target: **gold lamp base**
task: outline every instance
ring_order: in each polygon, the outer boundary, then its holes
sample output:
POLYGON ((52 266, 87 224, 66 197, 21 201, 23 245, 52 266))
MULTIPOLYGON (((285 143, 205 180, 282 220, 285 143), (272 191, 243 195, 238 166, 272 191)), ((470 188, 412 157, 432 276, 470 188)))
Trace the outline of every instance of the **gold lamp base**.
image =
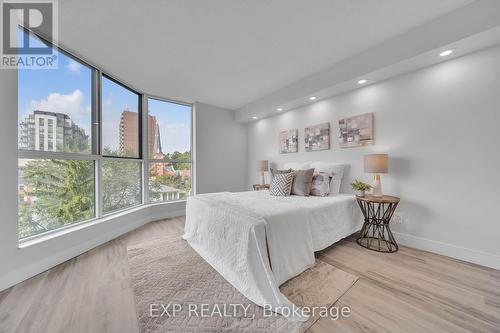
POLYGON ((382 189, 381 178, 379 174, 375 174, 374 176, 373 187, 373 193, 372 195, 376 197, 381 197, 383 196, 382 189))

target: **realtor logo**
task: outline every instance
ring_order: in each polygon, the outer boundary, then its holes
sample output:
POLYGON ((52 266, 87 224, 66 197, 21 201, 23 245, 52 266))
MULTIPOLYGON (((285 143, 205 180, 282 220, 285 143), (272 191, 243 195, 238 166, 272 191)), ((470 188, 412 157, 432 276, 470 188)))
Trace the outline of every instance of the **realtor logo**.
POLYGON ((1 55, 0 68, 44 69, 52 69, 57 68, 57 56, 51 46, 56 44, 57 40, 57 0, 33 0, 29 1, 11 0, 0 0, 0 15, 2 23, 0 27, 1 31, 1 55))

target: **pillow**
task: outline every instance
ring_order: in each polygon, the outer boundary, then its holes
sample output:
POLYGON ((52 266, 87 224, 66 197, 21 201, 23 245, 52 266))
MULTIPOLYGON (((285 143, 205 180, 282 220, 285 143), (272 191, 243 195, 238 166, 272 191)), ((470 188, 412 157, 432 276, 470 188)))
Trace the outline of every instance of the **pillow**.
POLYGON ((271 168, 270 169, 270 182, 271 184, 274 176, 274 175, 279 174, 284 174, 293 172, 292 168, 284 170, 279 170, 271 168))
POLYGON ((307 170, 294 170, 294 177, 292 185, 291 194, 302 196, 309 196, 311 191, 313 175, 314 175, 314 169, 309 169, 307 170))
POLYGON ((295 162, 289 162, 284 165, 284 169, 303 170, 309 169, 310 168, 309 163, 295 162))
POLYGON ((313 196, 328 196, 330 192, 330 176, 326 173, 322 172, 313 176, 312 182, 312 186, 310 194, 313 196))
POLYGON ((289 196, 291 192, 291 189, 294 176, 294 173, 290 172, 291 173, 283 173, 275 174, 270 185, 270 194, 274 196, 289 196))
POLYGON ((344 164, 324 162, 314 162, 310 164, 310 167, 315 169, 316 172, 323 172, 327 174, 332 177, 330 187, 330 191, 331 195, 335 195, 339 193, 345 166, 344 164))

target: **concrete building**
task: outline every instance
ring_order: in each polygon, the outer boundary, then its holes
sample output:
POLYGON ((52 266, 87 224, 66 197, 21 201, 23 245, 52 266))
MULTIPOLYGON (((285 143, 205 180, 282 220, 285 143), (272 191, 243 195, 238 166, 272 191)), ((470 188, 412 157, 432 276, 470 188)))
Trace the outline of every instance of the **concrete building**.
MULTIPOLYGON (((138 112, 129 111, 127 108, 121 115, 119 133, 119 148, 122 153, 127 152, 138 157, 139 153, 138 141, 139 143, 139 127, 138 112)), ((154 131, 148 131, 148 146, 150 157, 158 151, 161 151, 161 142, 159 142, 159 129, 156 118, 157 117, 149 115, 148 118, 148 128, 155 129, 154 131), (158 150, 157 145, 160 145, 158 150)))
POLYGON ((72 151, 75 152, 81 152, 90 149, 89 138, 85 131, 73 122, 67 114, 44 111, 36 110, 31 114, 27 115, 21 123, 19 130, 19 145, 20 149, 45 151, 64 152, 72 151))

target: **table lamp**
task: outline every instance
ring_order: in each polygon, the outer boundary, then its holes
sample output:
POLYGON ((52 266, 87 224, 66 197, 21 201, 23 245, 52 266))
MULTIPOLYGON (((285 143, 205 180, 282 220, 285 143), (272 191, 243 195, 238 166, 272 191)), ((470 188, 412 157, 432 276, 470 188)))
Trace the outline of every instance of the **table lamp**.
POLYGON ((379 197, 383 196, 382 191, 382 187, 380 178, 380 174, 388 172, 388 154, 370 154, 364 156, 364 169, 365 173, 373 173, 374 175, 373 192, 373 196, 379 197))
POLYGON ((258 168, 261 173, 261 185, 265 185, 265 172, 267 172, 269 168, 269 165, 268 160, 260 160, 258 163, 258 168))

